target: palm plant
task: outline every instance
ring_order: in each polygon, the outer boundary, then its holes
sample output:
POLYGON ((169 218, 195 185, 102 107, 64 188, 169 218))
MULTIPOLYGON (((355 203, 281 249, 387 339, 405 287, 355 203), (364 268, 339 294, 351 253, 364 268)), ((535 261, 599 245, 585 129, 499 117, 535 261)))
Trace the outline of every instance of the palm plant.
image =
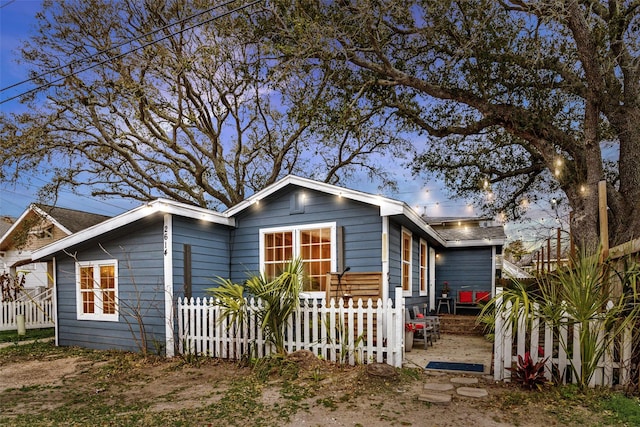
MULTIPOLYGON (((494 298, 483 310, 483 314, 495 308, 505 319, 505 325, 517 326, 520 319, 530 320, 534 315, 555 328, 577 326, 574 338, 579 340, 580 363, 575 365, 573 359, 569 360, 574 378, 581 388, 587 387, 598 367, 598 363, 614 341, 618 339, 631 322, 638 318, 639 311, 638 296, 636 285, 639 274, 637 268, 625 265, 623 273, 612 274, 611 269, 599 262, 599 256, 582 254, 573 264, 571 269, 559 269, 551 275, 540 279, 538 283, 538 290, 534 291, 517 282, 513 286, 494 298), (610 278, 617 276, 625 292, 613 292, 610 278)), ((569 343, 560 335, 560 344, 566 353, 570 353, 569 343)))
POLYGON ((230 320, 230 325, 243 323, 248 313, 247 297, 252 296, 260 299, 261 303, 255 313, 260 323, 260 327, 266 341, 275 347, 277 354, 286 354, 285 343, 285 328, 291 315, 298 310, 300 303, 299 299, 304 276, 304 264, 299 258, 285 264, 281 273, 275 279, 270 279, 264 274, 256 275, 249 278, 244 285, 236 284, 227 279, 218 279, 219 286, 206 290, 217 299, 217 304, 222 307, 221 315, 218 321, 230 320))

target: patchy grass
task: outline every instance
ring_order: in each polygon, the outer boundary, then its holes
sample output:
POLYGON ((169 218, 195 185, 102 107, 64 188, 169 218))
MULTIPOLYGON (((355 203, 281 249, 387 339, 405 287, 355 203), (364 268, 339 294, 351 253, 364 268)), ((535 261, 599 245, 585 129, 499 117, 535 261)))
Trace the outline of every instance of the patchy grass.
POLYGON ((35 340, 47 338, 51 338, 55 336, 55 332, 54 328, 46 328, 42 329, 27 329, 25 335, 18 335, 17 331, 0 331, 0 343, 13 342, 18 342, 30 340, 35 340))
POLYGON ((611 394, 608 399, 602 400, 601 406, 614 420, 622 422, 629 426, 640 426, 640 400, 636 397, 628 397, 621 394, 611 394))
POLYGON ((171 360, 115 351, 94 351, 76 348, 61 348, 42 342, 13 346, 0 350, 0 379, 9 378, 11 366, 18 375, 25 363, 39 368, 28 382, 21 382, 19 375, 12 385, 0 384, 0 425, 22 426, 43 425, 95 425, 97 419, 100 425, 191 426, 269 426, 342 424, 347 425, 425 425, 434 420, 450 420, 458 425, 488 425, 498 423, 518 426, 559 425, 578 426, 639 425, 638 400, 605 390, 581 391, 574 387, 548 387, 541 391, 526 392, 512 385, 486 383, 481 385, 489 389, 490 397, 482 400, 455 398, 455 413, 450 408, 416 401, 426 381, 438 380, 417 369, 398 369, 396 378, 386 379, 368 376, 364 367, 347 367, 324 361, 308 361, 307 366, 282 358, 269 358, 252 362, 250 366, 202 357, 192 361, 178 358, 171 360), (61 367, 73 363, 75 368, 62 377, 56 375, 55 369, 49 369, 56 361, 61 367))

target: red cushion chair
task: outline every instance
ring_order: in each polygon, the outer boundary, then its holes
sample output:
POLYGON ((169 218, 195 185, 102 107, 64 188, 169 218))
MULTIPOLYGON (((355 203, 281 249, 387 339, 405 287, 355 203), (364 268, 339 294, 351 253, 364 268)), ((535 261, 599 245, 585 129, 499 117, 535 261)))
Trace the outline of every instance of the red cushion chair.
POLYGON ((462 303, 473 303, 473 291, 459 291, 459 302, 462 303))
POLYGON ((476 294, 476 303, 484 302, 488 302, 490 299, 490 297, 491 293, 486 291, 477 291, 476 294))

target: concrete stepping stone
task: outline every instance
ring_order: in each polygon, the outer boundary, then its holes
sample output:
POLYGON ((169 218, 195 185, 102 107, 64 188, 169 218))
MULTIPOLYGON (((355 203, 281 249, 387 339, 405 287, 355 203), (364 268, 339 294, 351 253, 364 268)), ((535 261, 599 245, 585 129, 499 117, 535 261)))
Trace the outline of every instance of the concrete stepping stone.
POLYGON ((446 383, 425 383, 424 386, 424 390, 435 392, 446 392, 451 391, 455 388, 452 384, 446 383))
POLYGON ((418 398, 419 401, 427 402, 440 405, 448 405, 451 403, 452 397, 450 394, 437 393, 433 392, 433 393, 426 392, 419 395, 418 398))
POLYGON ((457 394, 461 395, 462 396, 476 398, 483 398, 488 396, 488 393, 486 389, 482 388, 462 387, 460 387, 456 389, 457 394))
POLYGON ((478 384, 478 380, 477 378, 469 377, 454 377, 450 379, 451 383, 457 384, 468 385, 474 384, 478 384))

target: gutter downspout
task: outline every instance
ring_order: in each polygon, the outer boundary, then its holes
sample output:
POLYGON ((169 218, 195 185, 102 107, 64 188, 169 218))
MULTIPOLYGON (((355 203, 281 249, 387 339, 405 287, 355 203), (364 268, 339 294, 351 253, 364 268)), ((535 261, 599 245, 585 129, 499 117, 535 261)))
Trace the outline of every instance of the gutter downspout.
POLYGON ((58 301, 57 284, 57 258, 53 257, 52 261, 53 265, 53 273, 52 271, 53 279, 53 319, 54 323, 55 343, 56 346, 59 346, 59 333, 58 310, 58 306, 57 299, 58 301))
POLYGON ((172 357, 175 355, 174 324, 173 279, 173 263, 172 214, 164 214, 163 233, 164 272, 165 322, 165 353, 166 357, 172 357))

